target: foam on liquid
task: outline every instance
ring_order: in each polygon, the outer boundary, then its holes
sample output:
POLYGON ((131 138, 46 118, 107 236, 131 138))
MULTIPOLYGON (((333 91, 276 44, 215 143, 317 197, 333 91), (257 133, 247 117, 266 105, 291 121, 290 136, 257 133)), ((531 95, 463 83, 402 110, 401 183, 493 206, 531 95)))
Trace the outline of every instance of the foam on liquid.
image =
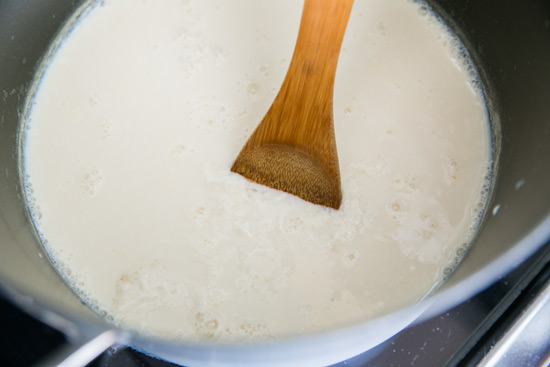
POLYGON ((472 238, 485 205, 490 171, 490 137, 484 102, 471 68, 457 41, 422 3, 403 0, 356 0, 345 37, 336 78, 334 98, 334 117, 344 196, 342 208, 336 211, 316 206, 289 195, 251 183, 229 171, 231 163, 276 96, 292 55, 303 4, 295 0, 243 1, 110 0, 96 7, 72 30, 54 54, 40 82, 25 131, 24 166, 27 199, 42 240, 55 265, 79 294, 110 321, 139 331, 181 340, 238 340, 278 336, 323 330, 377 317, 420 300, 448 272, 472 238))

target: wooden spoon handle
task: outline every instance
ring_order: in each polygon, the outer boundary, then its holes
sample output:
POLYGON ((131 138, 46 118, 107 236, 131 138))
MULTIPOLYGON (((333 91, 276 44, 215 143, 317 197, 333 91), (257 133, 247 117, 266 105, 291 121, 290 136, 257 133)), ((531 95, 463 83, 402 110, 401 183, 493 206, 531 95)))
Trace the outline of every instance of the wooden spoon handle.
POLYGON ((302 73, 309 75, 301 86, 308 90, 302 91, 297 88, 288 89, 287 95, 308 97, 315 100, 315 90, 331 90, 334 83, 334 77, 341 45, 352 6, 354 0, 305 0, 304 8, 298 36, 294 53, 285 82, 289 81, 287 76, 302 73))
POLYGON ((265 117, 253 141, 257 139, 263 143, 269 143, 267 136, 271 137, 272 143, 279 144, 285 144, 299 148, 306 148, 310 146, 317 146, 321 150, 330 149, 334 133, 332 125, 332 99, 335 74, 339 53, 352 5, 354 0, 305 0, 304 8, 295 50, 287 73, 277 97, 265 117))

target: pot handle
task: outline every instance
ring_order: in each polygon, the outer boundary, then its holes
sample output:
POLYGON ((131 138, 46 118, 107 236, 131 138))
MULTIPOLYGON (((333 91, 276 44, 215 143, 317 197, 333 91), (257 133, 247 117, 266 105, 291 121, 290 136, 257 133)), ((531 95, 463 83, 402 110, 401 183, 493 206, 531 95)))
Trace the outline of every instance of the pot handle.
POLYGON ((115 330, 107 330, 90 338, 79 340, 73 343, 69 343, 61 347, 36 364, 35 367, 50 367, 52 366, 63 367, 86 366, 102 353, 110 347, 116 344, 124 344, 126 338, 119 332, 115 330))

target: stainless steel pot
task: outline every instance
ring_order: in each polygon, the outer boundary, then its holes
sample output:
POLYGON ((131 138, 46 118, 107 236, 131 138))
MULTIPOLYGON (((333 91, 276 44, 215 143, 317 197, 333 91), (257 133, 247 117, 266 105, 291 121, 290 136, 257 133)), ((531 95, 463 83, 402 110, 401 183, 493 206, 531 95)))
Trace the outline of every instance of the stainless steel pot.
POLYGON ((80 0, 0 0, 0 292, 22 308, 65 333, 72 344, 63 353, 75 349, 90 340, 94 340, 72 358, 89 356, 116 342, 123 342, 172 361, 189 365, 325 365, 339 361, 372 347, 397 332, 424 312, 421 317, 430 316, 468 298, 520 263, 550 239, 550 3, 546 0, 517 1, 509 0, 479 0, 471 3, 458 0, 434 0, 429 2, 447 23, 456 31, 472 54, 484 84, 493 126, 496 162, 494 187, 484 223, 473 246, 459 267, 442 287, 423 303, 372 322, 321 334, 254 345, 202 345, 169 343, 115 330, 87 307, 65 284, 50 264, 34 233, 26 211, 21 185, 19 164, 21 136, 20 123, 33 77, 52 40, 65 22, 86 1, 80 0))

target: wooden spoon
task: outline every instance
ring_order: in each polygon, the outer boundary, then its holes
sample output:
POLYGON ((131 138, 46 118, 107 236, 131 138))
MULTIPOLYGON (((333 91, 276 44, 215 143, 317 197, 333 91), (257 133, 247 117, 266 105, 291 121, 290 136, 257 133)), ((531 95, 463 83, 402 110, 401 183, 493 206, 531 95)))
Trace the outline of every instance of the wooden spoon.
POLYGON ((232 166, 231 171, 238 173, 250 180, 269 187, 290 193, 308 201, 336 209, 340 207, 342 199, 339 168, 333 123, 333 88, 336 69, 340 48, 353 2, 353 0, 305 0, 299 33, 293 56, 285 78, 278 94, 266 115, 242 149, 232 166))

